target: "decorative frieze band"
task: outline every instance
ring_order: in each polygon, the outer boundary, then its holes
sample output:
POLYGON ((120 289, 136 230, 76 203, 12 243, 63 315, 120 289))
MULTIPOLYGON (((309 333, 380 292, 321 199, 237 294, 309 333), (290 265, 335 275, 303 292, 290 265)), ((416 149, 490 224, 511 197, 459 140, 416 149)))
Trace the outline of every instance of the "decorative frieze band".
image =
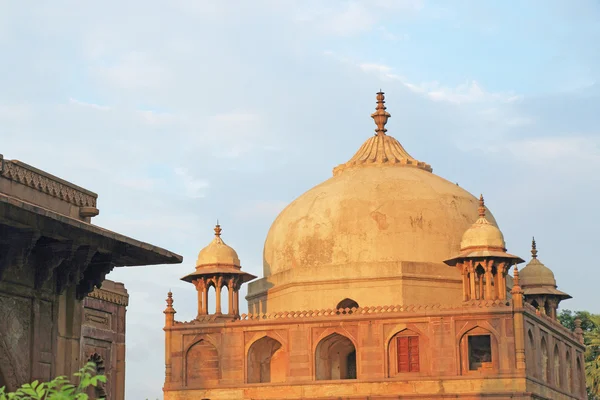
POLYGON ((87 295, 87 297, 93 298, 120 305, 124 306, 128 306, 128 295, 106 290, 95 288, 92 292, 87 295))
POLYGON ((19 183, 57 198, 80 207, 96 207, 97 196, 89 192, 85 192, 74 187, 76 185, 69 185, 44 174, 38 172, 21 163, 18 163, 6 160, 0 154, 0 176, 19 183))

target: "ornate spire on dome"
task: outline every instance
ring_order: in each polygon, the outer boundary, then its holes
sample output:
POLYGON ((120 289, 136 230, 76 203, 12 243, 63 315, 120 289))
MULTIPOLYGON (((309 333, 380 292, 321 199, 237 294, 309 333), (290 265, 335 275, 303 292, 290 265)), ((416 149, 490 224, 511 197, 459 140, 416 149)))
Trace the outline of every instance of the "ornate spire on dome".
POLYGON ((371 116, 374 120, 377 126, 377 129, 375 129, 376 135, 384 135, 387 130, 385 127, 387 120, 392 116, 386 111, 384 94, 381 90, 377 94, 377 103, 376 110, 371 116))
POLYGON ((386 110, 384 93, 380 90, 377 94, 377 103, 376 110, 371 116, 377 125, 376 134, 366 141, 349 161, 334 168, 333 172, 334 176, 345 170, 356 167, 377 166, 388 166, 393 165, 414 167, 432 172, 431 166, 424 162, 417 160, 410 155, 396 139, 386 134, 387 130, 385 127, 387 121, 391 116, 386 110))
POLYGON ((532 247, 531 251, 532 257, 533 259, 537 259, 537 253, 538 253, 536 245, 535 237, 533 237, 532 240, 532 247))
POLYGON ((214 229, 215 235, 215 237, 219 237, 220 238, 222 230, 219 224, 218 220, 217 219, 217 223, 214 229))
POLYGON ((480 194, 479 203, 479 209, 478 207, 479 217, 481 218, 485 218, 486 212, 485 204, 484 199, 482 194, 480 194))

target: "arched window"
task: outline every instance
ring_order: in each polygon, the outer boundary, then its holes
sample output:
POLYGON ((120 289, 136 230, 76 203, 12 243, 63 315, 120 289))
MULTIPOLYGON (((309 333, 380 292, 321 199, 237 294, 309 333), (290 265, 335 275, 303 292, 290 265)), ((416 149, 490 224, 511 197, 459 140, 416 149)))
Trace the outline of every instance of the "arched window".
POLYGON ((389 376, 391 377, 401 373, 417 373, 421 371, 421 359, 419 338, 418 334, 408 329, 404 329, 393 336, 388 344, 388 354, 389 376))
POLYGON ((263 337, 252 344, 248 350, 247 363, 247 377, 248 383, 258 383, 281 382, 285 381, 285 377, 286 367, 280 342, 270 337, 263 337))
POLYGON ((186 356, 186 384, 190 386, 196 386, 203 387, 218 384, 220 377, 220 361, 217 349, 208 341, 204 340, 200 340, 188 349, 186 356))
POLYGON ((546 382, 550 382, 549 375, 550 370, 549 365, 549 361, 547 345, 546 340, 543 336, 541 342, 541 378, 546 382))
POLYGON ((357 379, 356 362, 356 350, 354 345, 350 339, 337 333, 333 333, 320 341, 316 348, 315 361, 316 380, 357 379))
POLYGON ((528 339, 526 353, 527 367, 529 370, 531 375, 537 377, 536 358, 536 352, 535 343, 532 331, 528 329, 528 333, 527 335, 528 339))
POLYGON ((555 345, 553 355, 553 366, 554 384, 558 387, 560 387, 562 382, 561 383, 560 368, 560 354, 558 345, 555 345))
POLYGON ((566 389, 572 392, 573 392, 574 388, 573 389, 572 363, 571 354, 569 350, 567 350, 565 359, 566 365, 565 377, 566 379, 566 389))
POLYGON ((344 314, 348 313, 348 314, 352 313, 352 309, 354 308, 358 308, 359 306, 357 302, 351 299, 347 298, 345 298, 345 299, 339 302, 336 307, 336 313, 339 314, 344 314), (340 309, 344 309, 341 312, 340 309), (344 310, 348 309, 348 311, 344 310))
POLYGON ((475 327, 463 335, 460 342, 461 360, 461 365, 463 373, 470 373, 475 372, 482 373, 486 373, 498 370, 498 366, 497 343, 495 338, 491 332, 481 327, 475 327))

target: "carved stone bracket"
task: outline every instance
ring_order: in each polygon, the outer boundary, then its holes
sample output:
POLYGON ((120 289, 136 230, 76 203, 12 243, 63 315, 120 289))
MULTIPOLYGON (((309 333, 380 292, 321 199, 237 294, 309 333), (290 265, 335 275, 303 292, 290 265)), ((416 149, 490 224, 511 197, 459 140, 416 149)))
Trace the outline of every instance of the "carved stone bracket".
POLYGON ((77 299, 81 300, 96 288, 100 289, 107 274, 112 271, 115 266, 113 262, 111 254, 96 253, 80 279, 77 283, 76 294, 77 299))
POLYGON ((78 284, 81 280, 93 257, 96 252, 96 249, 90 246, 85 245, 83 246, 78 246, 76 250, 72 253, 70 257, 62 262, 56 271, 56 291, 58 295, 62 294, 69 284, 78 284))
POLYGON ((77 248, 75 244, 71 241, 60 242, 51 240, 43 237, 36 245, 33 251, 30 261, 34 268, 35 272, 35 279, 34 284, 35 289, 40 289, 48 281, 52 278, 57 267, 64 261, 70 258, 77 248))
POLYGON ((11 266, 20 267, 27 264, 30 255, 36 243, 40 237, 39 232, 21 230, 11 227, 2 225, 4 226, 0 226, 0 280, 4 272, 11 266))

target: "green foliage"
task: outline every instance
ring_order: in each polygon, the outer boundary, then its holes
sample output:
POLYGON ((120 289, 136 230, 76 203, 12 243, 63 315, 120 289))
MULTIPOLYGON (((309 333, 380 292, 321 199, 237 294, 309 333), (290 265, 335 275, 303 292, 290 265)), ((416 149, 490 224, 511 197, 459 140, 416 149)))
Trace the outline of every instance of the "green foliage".
POLYGON ((78 378, 79 382, 77 385, 73 384, 64 376, 60 376, 49 382, 43 383, 36 381, 29 384, 24 384, 16 392, 10 393, 5 393, 6 387, 0 388, 0 400, 88 400, 88 395, 85 393, 89 387, 97 387, 100 382, 106 383, 106 376, 102 375, 95 375, 96 366, 93 362, 89 362, 81 369, 73 375, 78 378))
POLYGON ((592 314, 586 311, 578 311, 574 313, 569 310, 562 310, 558 316, 559 322, 572 331, 575 327, 574 319, 578 318, 582 321, 581 326, 584 336, 584 343, 586 347, 585 356, 585 365, 586 383, 589 400, 596 400, 600 399, 600 315, 592 314))

